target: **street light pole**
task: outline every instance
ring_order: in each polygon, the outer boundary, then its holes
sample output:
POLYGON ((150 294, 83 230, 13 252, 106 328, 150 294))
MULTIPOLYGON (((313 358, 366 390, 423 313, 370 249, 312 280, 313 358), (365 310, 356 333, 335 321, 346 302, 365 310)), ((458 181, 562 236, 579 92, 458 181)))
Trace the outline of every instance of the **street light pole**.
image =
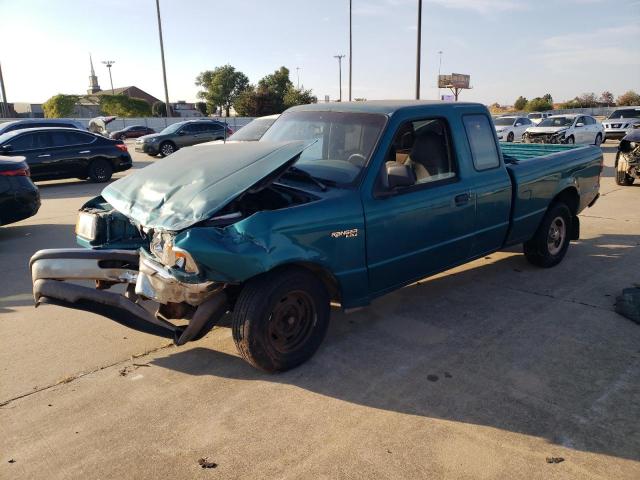
POLYGON ((349 0, 349 89, 348 93, 349 101, 350 103, 352 100, 352 0, 349 0))
POLYGON ((340 55, 335 55, 334 58, 338 59, 339 67, 339 102, 342 102, 342 93, 341 74, 341 62, 343 57, 344 59, 345 55, 343 54, 338 54, 340 55))
POLYGON ((438 79, 438 100, 441 100, 441 94, 440 87, 439 78, 441 74, 442 58, 443 51, 438 51, 439 57, 438 79))
POLYGON ((1 65, 0 66, 0 91, 2 95, 2 103, 0 106, 0 114, 5 118, 9 118, 9 111, 6 94, 3 77, 1 65))
POLYGON ((417 35, 417 45, 416 68, 416 88, 415 97, 417 100, 420 99, 420 75, 421 53, 421 42, 422 8, 422 0, 418 0, 418 12, 417 35))
POLYGON ((297 88, 299 91, 300 87, 300 79, 299 72, 301 69, 300 67, 296 67, 297 79, 297 88))
POLYGON ((108 69, 109 73, 111 87, 112 95, 114 95, 114 90, 112 78, 111 69, 112 65, 116 62, 114 61, 102 61, 103 65, 104 63, 108 69))
POLYGON ((167 85, 166 72, 164 52, 162 30, 160 11, 159 0, 156 0, 158 29, 161 53, 162 67, 164 86, 165 97, 166 117, 172 117, 171 108, 169 102, 168 89, 167 85))

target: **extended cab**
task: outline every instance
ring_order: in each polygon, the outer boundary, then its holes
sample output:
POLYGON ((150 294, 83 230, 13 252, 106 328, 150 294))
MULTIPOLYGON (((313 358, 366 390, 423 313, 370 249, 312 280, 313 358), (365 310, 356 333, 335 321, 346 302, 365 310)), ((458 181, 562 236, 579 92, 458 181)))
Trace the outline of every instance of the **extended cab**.
POLYGON ((284 371, 305 361, 317 350, 327 330, 331 302, 347 309, 368 305, 372 299, 411 283, 511 245, 523 244, 527 260, 540 267, 551 267, 562 261, 571 240, 579 238, 579 212, 597 201, 604 156, 599 148, 588 146, 499 144, 488 110, 478 103, 394 102, 318 104, 295 107, 284 113, 259 141, 188 148, 117 181, 81 209, 77 226, 78 242, 88 249, 43 250, 30 259, 35 301, 96 312, 130 327, 174 339, 177 345, 203 337, 226 312, 231 312, 233 337, 243 358, 265 371, 284 371), (95 280, 96 288, 75 284, 74 280, 95 280), (124 293, 106 290, 122 284, 124 293))

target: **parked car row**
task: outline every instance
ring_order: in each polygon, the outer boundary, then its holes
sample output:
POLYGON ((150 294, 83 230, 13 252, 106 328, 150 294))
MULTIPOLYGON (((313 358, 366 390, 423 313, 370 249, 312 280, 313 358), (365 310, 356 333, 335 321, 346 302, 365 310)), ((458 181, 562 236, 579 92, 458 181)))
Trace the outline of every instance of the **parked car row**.
POLYGON ((146 153, 152 156, 160 155, 164 157, 169 155, 181 148, 201 143, 218 140, 223 140, 232 135, 233 131, 229 128, 227 124, 219 121, 206 119, 178 122, 170 125, 160 132, 139 137, 136 141, 135 147, 135 151, 146 153))
POLYGON ((499 140, 505 142, 521 141, 525 143, 576 144, 589 144, 598 145, 602 143, 605 137, 604 127, 593 116, 573 114, 569 115, 552 115, 548 116, 536 124, 526 117, 516 116, 505 116, 495 119, 495 128, 499 140))

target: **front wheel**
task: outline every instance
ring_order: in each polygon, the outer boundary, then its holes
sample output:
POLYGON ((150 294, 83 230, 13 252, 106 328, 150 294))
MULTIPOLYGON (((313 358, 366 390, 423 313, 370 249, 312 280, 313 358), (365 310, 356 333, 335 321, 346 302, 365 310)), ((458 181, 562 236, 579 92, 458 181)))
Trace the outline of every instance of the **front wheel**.
POLYGON ((550 268, 560 263, 565 255, 569 245, 569 235, 571 231, 572 217, 570 210, 564 203, 555 203, 547 212, 533 237, 523 245, 524 253, 528 261, 534 265, 545 268, 550 268))
POLYGON ((176 148, 174 144, 170 142, 165 142, 160 145, 160 152, 161 156, 165 157, 175 152, 176 148))
POLYGON ((569 136, 571 137, 568 137, 566 143, 569 144, 575 144, 575 138, 573 136, 569 136))
POLYGON ((262 275, 248 282, 241 291, 233 311, 232 326, 233 337, 240 354, 249 363, 258 368, 268 372, 286 371, 295 367, 309 359, 316 351, 325 337, 329 323, 330 309, 330 300, 325 286, 316 276, 302 268, 291 268, 262 275))
POLYGON ((621 158, 620 153, 616 156, 615 165, 615 180, 617 185, 624 186, 631 186, 634 182, 634 178, 627 173, 628 164, 625 158, 621 158))
POLYGON ((509 142, 510 143, 514 141, 514 133, 512 132, 510 132, 507 137, 507 142, 509 142))

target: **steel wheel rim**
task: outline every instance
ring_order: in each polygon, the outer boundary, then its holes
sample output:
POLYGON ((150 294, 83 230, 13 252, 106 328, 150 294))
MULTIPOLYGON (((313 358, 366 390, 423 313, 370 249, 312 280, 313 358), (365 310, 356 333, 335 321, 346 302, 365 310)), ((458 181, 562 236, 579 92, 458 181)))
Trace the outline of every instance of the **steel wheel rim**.
POLYGON ((293 352, 300 348, 310 338, 316 321, 317 315, 313 300, 305 291, 292 291, 287 293, 277 302, 272 311, 269 320, 267 333, 269 342, 276 351, 285 354, 293 352))
POLYGON ((566 235, 566 223, 562 217, 556 217, 551 223, 548 234, 547 240, 547 244, 548 250, 551 255, 557 255, 562 249, 566 235))
POLYGON ((162 149, 162 153, 165 155, 170 155, 174 151, 172 146, 169 144, 165 145, 163 145, 162 149))

